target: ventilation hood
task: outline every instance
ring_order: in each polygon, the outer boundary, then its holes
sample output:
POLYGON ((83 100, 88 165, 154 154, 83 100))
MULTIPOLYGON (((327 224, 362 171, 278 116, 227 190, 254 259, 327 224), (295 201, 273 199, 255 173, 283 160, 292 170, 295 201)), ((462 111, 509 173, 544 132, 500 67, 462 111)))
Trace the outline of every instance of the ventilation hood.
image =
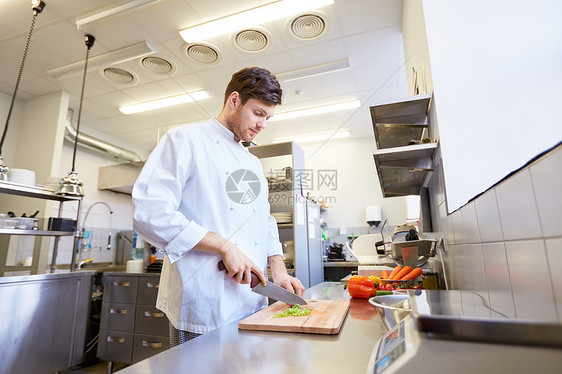
POLYGON ((98 190, 107 190, 132 195, 132 189, 145 162, 129 162, 131 163, 126 163, 101 167, 99 168, 98 181, 98 190))

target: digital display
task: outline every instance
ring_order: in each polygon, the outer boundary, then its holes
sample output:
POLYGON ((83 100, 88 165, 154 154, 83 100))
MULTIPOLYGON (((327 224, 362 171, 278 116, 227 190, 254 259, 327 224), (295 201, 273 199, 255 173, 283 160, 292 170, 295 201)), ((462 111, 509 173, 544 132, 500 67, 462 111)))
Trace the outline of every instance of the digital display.
POLYGON ((402 321, 385 335, 382 339, 378 349, 375 367, 375 373, 381 373, 405 352, 404 331, 404 322, 402 321))
POLYGON ((390 352, 381 358, 376 362, 375 369, 375 373, 381 373, 387 368, 405 352, 405 342, 402 340, 399 344, 394 346, 390 352))

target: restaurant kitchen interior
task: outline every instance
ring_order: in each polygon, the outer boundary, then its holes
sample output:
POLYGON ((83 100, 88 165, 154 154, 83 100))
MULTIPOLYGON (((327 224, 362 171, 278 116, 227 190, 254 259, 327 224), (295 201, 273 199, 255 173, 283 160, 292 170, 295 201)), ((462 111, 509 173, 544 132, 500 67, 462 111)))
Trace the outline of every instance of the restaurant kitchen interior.
MULTIPOLYGON (((170 129, 216 116, 222 109, 224 89, 233 72, 247 66, 262 66, 276 75, 283 89, 283 103, 248 150, 261 160, 268 183, 272 213, 277 220, 287 268, 305 284, 308 298, 327 303, 339 298, 350 302, 336 333, 347 343, 369 323, 367 346, 353 364, 345 358, 335 366, 361 372, 399 371, 421 356, 422 348, 398 350, 367 300, 361 305, 342 287, 352 274, 405 264, 406 259, 391 253, 390 241, 412 229, 431 246, 415 265, 436 279, 439 291, 459 292, 467 316, 480 313, 480 299, 489 308, 485 317, 539 321, 559 331, 562 321, 562 279, 555 265, 562 262, 562 193, 561 99, 562 31, 558 26, 562 8, 557 1, 460 2, 416 0, 209 1, 177 0, 76 1, 72 0, 0 0, 0 119, 5 120, 0 155, 0 313, 9 319, 0 330, 0 340, 7 348, 0 355, 5 372, 68 372, 100 362, 100 371, 121 369, 132 374, 169 359, 166 331, 131 328, 130 337, 163 338, 145 343, 151 353, 140 353, 132 345, 124 357, 111 350, 111 330, 117 328, 99 317, 119 295, 107 293, 108 282, 139 284, 138 296, 123 303, 136 308, 153 306, 154 286, 141 292, 141 283, 157 285, 163 253, 132 231, 131 189, 139 172, 158 140, 170 129), (74 174, 82 184, 84 196, 61 193, 61 183, 74 174), (246 14, 231 29, 208 36, 194 33, 246 14), (137 112, 140 103, 154 108, 137 112)), ((314 355, 330 349, 327 339, 292 332, 282 332, 311 351, 308 358, 296 355, 289 364, 308 363, 296 372, 315 372, 328 366, 314 355)), ((198 349, 216 349, 220 339, 263 339, 263 345, 278 343, 276 336, 227 328, 200 339, 201 347, 185 353, 199 369, 198 349)), ((410 326, 407 317, 396 331, 406 335, 441 316, 425 314, 419 294, 409 293, 418 327, 410 326)), ((545 357, 544 368, 561 364, 544 353, 560 349, 562 342, 551 337, 532 342, 545 357)), ((442 303, 458 302, 454 293, 441 299, 442 303)), ((150 309, 151 318, 163 313, 150 309)), ((242 356, 235 362, 245 368, 242 356)), ((78 188, 67 180, 66 188, 78 188)))

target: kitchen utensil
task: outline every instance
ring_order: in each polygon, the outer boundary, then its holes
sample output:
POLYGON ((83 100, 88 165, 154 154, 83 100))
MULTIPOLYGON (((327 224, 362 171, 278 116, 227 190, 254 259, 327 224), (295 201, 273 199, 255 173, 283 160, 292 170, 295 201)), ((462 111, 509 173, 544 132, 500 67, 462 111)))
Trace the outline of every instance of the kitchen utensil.
POLYGON ((411 313, 411 309, 409 305, 409 299, 408 295, 392 294, 394 295, 388 295, 376 296, 369 299, 369 303, 374 306, 383 324, 387 331, 393 328, 397 324, 411 313))
POLYGON ((238 328, 242 330, 253 330, 287 332, 311 333, 318 334, 336 334, 340 331, 350 306, 350 300, 308 300, 307 308, 312 312, 308 316, 273 318, 275 313, 284 311, 287 307, 285 303, 277 302, 259 311, 239 322, 238 328))
MULTIPOLYGON (((308 304, 304 299, 293 293, 288 291, 281 287, 267 280, 267 285, 263 287, 263 285, 256 274, 252 272, 250 286, 252 291, 267 297, 284 302, 291 305, 299 304, 300 306, 308 304)), ((218 267, 220 271, 227 270, 222 260, 218 262, 218 267)))

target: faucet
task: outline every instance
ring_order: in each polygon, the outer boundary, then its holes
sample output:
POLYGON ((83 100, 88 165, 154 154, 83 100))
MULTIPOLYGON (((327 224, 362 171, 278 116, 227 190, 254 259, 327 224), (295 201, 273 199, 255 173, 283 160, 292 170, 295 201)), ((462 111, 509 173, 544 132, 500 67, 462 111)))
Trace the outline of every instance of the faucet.
MULTIPOLYGON (((91 205, 90 206, 87 211, 83 221, 82 228, 82 236, 84 235, 85 231, 85 224, 87 219, 90 212, 93 207, 100 204, 105 206, 108 208, 110 216, 109 223, 109 232, 106 250, 111 250, 111 236, 112 214, 114 213, 110 206, 106 203, 102 201, 98 201, 91 205)), ((82 246, 79 246, 79 257, 78 257, 82 262, 81 258, 82 252, 82 246)))

